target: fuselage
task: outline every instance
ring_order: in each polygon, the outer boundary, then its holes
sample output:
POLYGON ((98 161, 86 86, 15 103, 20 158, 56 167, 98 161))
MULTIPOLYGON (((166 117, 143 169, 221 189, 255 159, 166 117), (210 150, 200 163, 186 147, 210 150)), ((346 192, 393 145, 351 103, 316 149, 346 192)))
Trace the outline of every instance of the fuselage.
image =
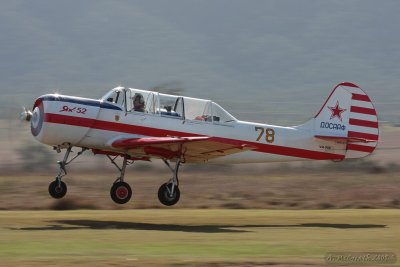
MULTIPOLYGON (((115 148, 111 145, 115 140, 124 138, 163 137, 171 136, 178 137, 209 136, 213 140, 226 143, 239 142, 246 144, 251 150, 220 157, 211 160, 210 162, 221 163, 254 163, 278 161, 309 160, 341 160, 344 156, 345 147, 327 151, 326 141, 316 141, 314 137, 313 124, 312 120, 302 126, 288 127, 241 121, 235 119, 221 120, 225 115, 218 110, 219 106, 212 102, 210 116, 214 119, 201 118, 191 115, 188 107, 182 108, 186 110, 186 116, 176 115, 177 112, 161 109, 159 102, 155 101, 151 112, 143 111, 127 110, 126 104, 119 104, 105 99, 98 100, 51 94, 39 97, 35 102, 31 124, 32 133, 37 140, 48 145, 57 146, 69 143, 74 146, 120 153, 127 153, 125 149, 115 148)), ((182 98, 183 106, 195 103, 193 99, 182 98)), ((126 98, 125 103, 131 99, 126 98)), ((178 110, 176 103, 174 109, 178 110)))
POLYGON ((302 160, 342 160, 346 158, 360 158, 370 155, 376 148, 379 137, 379 131, 377 115, 370 99, 362 89, 351 83, 341 83, 335 87, 316 116, 300 126, 288 127, 241 121, 235 118, 216 103, 209 100, 163 94, 156 92, 119 87, 113 89, 99 100, 54 94, 41 96, 35 102, 32 112, 25 109, 21 115, 25 120, 30 121, 32 134, 38 141, 55 147, 57 151, 66 150, 63 160, 58 162, 59 170, 55 180, 49 186, 49 192, 52 197, 58 199, 64 197, 67 191, 67 185, 61 179, 67 174, 66 166, 86 150, 91 148, 94 154, 105 154, 121 173, 109 191, 114 203, 125 204, 131 199, 132 189, 124 180, 125 172, 128 162, 155 158, 162 159, 172 173, 172 177, 158 189, 158 197, 161 203, 167 206, 175 205, 179 200, 180 194, 178 173, 181 163, 254 163, 302 160), (69 158, 73 147, 81 147, 82 151, 69 158), (115 159, 122 157, 122 165, 118 165, 115 159))

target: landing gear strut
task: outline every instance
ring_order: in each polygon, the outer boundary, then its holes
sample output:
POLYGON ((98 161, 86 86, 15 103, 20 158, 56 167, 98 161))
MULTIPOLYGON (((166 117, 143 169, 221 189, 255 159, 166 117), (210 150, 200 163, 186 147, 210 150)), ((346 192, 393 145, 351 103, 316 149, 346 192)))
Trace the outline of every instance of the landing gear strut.
MULTIPOLYGON (((132 190, 128 183, 124 182, 124 179, 126 167, 134 162, 129 155, 118 154, 113 157, 107 154, 106 155, 114 166, 120 171, 120 175, 113 184, 110 190, 110 195, 113 201, 118 204, 125 204, 132 198, 132 190), (124 158, 121 167, 116 163, 116 158, 120 156, 124 158)), ((177 159, 174 167, 172 167, 168 161, 164 159, 164 162, 171 171, 173 175, 169 181, 161 185, 158 191, 158 198, 161 203, 167 206, 175 205, 180 200, 180 195, 178 173, 181 162, 182 163, 181 159, 177 159)), ((88 149, 84 148, 68 161, 68 159, 72 150, 72 146, 68 144, 68 145, 59 146, 55 148, 59 153, 63 147, 67 149, 64 156, 63 160, 57 162, 59 166, 59 171, 54 181, 50 183, 48 190, 50 195, 54 198, 59 199, 65 196, 67 192, 67 185, 61 180, 67 173, 66 166, 88 149)))
POLYGON ((116 180, 112 186, 110 191, 110 195, 113 201, 118 204, 124 204, 128 202, 131 198, 132 196, 132 190, 130 186, 125 181, 124 183, 124 178, 126 167, 128 164, 132 164, 133 162, 134 161, 129 162, 128 160, 128 156, 124 156, 123 161, 122 167, 119 167, 115 160, 118 156, 117 156, 113 158, 108 155, 107 156, 113 165, 120 171, 120 175, 116 180))
MULTIPOLYGON (((68 158, 72 150, 72 146, 68 146, 66 152, 62 161, 56 161, 59 165, 59 171, 56 177, 55 176, 55 181, 51 182, 48 189, 49 193, 53 198, 58 199, 59 199, 65 196, 67 192, 67 187, 65 183, 61 180, 63 176, 67 175, 66 166, 83 153, 88 148, 84 148, 83 147, 81 151, 77 153, 77 155, 68 161, 68 158)), ((60 151, 60 148, 57 148, 57 151, 60 151)))
POLYGON ((175 168, 172 168, 168 161, 164 160, 164 162, 169 168, 173 174, 172 178, 166 183, 165 183, 159 187, 158 194, 159 201, 163 204, 167 206, 171 206, 175 204, 179 201, 180 195, 179 184, 178 173, 181 162, 181 161, 182 160, 178 159, 175 164, 175 168))

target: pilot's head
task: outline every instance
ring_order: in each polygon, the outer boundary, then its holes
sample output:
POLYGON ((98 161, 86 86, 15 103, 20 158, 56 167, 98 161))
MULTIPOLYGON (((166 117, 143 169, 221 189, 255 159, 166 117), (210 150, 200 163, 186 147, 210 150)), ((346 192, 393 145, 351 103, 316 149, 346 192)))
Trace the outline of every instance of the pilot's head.
POLYGON ((135 93, 133 100, 134 110, 137 111, 143 112, 145 107, 145 104, 143 95, 139 93, 135 93))

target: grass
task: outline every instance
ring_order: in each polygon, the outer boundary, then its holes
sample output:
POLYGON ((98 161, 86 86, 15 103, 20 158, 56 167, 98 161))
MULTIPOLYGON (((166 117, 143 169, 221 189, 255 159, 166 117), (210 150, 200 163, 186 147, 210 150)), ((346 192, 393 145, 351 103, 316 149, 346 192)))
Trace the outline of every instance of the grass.
POLYGON ((400 211, 388 209, 356 210, 283 210, 204 210, 188 209, 149 210, 63 211, 0 211, 0 266, 164 266, 206 266, 214 264, 215 266, 236 265, 264 265, 268 264, 281 266, 324 265, 324 255, 328 252, 336 251, 351 252, 357 251, 366 252, 374 251, 393 252, 400 255, 400 211))

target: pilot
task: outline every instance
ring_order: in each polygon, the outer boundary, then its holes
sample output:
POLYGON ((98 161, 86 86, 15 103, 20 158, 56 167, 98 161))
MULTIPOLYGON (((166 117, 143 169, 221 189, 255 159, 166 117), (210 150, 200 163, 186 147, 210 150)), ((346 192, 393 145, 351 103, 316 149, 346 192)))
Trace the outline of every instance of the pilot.
POLYGON ((134 111, 140 112, 144 112, 145 110, 145 104, 143 95, 139 93, 135 93, 134 98, 133 96, 133 101, 134 111))

